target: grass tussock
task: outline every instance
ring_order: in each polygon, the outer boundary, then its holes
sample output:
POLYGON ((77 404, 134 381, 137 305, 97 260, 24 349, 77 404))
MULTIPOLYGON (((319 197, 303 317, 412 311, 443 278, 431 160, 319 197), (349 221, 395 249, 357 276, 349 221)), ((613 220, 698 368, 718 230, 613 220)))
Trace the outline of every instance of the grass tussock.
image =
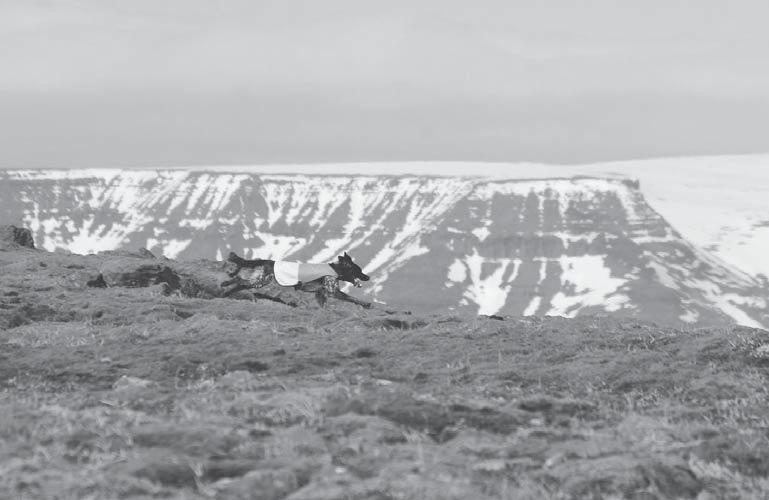
MULTIPOLYGON (((0 253, 0 345, 0 498, 342 499, 740 498, 769 497, 769 398, 769 333, 742 328, 671 329, 634 321, 605 318, 508 318, 504 319, 393 314, 334 303, 324 311, 309 303, 296 309, 277 302, 221 299, 214 294, 174 292, 150 280, 142 287, 114 286, 95 288, 82 285, 101 273, 107 283, 122 269, 146 265, 147 255, 67 256, 20 250, 0 253)), ((193 276, 193 268, 162 262, 191 283, 212 284, 223 270, 208 262, 203 278, 193 276)))

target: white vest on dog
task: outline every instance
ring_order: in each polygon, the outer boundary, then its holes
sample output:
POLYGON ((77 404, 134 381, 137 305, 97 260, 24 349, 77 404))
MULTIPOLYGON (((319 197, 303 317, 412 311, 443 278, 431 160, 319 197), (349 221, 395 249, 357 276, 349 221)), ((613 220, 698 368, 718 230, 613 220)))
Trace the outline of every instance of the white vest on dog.
POLYGON ((299 283, 299 262, 278 261, 274 261, 274 275, 277 283, 282 286, 293 286, 299 283))
POLYGON ((308 264, 296 262, 280 261, 274 261, 274 274, 276 282, 282 286, 293 286, 299 283, 306 283, 327 276, 337 276, 336 272, 327 264, 308 264))

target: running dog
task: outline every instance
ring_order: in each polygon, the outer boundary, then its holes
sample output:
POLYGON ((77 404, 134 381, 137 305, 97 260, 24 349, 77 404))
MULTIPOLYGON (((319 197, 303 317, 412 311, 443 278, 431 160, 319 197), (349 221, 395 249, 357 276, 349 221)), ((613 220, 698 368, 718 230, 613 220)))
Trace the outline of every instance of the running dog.
POLYGON ((260 288, 272 283, 285 287, 291 287, 297 290, 314 293, 318 304, 323 308, 329 296, 353 303, 365 308, 371 308, 371 303, 362 301, 339 290, 339 281, 348 282, 359 288, 362 282, 370 279, 347 253, 338 257, 338 261, 327 264, 311 264, 261 259, 250 260, 242 258, 231 251, 227 259, 237 267, 228 274, 232 279, 222 282, 221 287, 235 286, 224 293, 225 298, 239 291, 260 288), (245 269, 249 270, 243 278, 240 273, 245 269))

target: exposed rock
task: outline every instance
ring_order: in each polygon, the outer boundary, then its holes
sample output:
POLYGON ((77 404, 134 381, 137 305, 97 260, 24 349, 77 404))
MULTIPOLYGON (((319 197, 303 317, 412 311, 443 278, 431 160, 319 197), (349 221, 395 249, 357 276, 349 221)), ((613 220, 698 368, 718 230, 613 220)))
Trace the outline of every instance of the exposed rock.
POLYGON ((140 248, 137 253, 140 257, 145 258, 151 259, 155 259, 157 258, 152 252, 145 248, 140 248))
POLYGON ((100 288, 107 288, 108 285, 104 279, 103 275, 100 273, 97 277, 91 280, 87 281, 86 285, 89 287, 100 288))
POLYGON ((14 246, 25 247, 33 249, 35 248, 34 242, 31 231, 25 228, 21 228, 11 225, 0 225, 0 248, 7 246, 14 246))
POLYGON ((145 287, 165 283, 169 293, 181 288, 181 278, 174 270, 167 266, 160 264, 147 264, 141 265, 129 271, 119 272, 103 273, 101 276, 106 285, 113 286, 121 286, 134 288, 141 287, 145 287))

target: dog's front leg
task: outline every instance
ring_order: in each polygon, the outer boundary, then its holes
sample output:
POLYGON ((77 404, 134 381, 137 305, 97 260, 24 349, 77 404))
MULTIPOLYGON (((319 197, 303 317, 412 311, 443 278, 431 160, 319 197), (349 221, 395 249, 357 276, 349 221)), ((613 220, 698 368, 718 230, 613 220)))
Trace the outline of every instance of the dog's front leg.
POLYGON ((315 295, 316 300, 321 308, 325 307, 328 297, 334 296, 335 292, 339 290, 338 280, 336 277, 326 276, 321 279, 323 280, 308 283, 307 285, 312 286, 320 285, 318 289, 316 290, 315 295))
POLYGON ((315 297, 318 304, 321 308, 325 308, 325 307, 327 300, 327 296, 328 298, 327 291, 323 288, 321 288, 315 292, 315 297))
POLYGON ((338 289, 334 293, 334 297, 341 300, 353 303, 367 309, 371 308, 372 304, 368 302, 362 301, 345 293, 338 289))
POLYGON ((240 282, 241 278, 233 276, 232 279, 228 280, 225 281, 220 284, 220 287, 226 287, 240 282))

